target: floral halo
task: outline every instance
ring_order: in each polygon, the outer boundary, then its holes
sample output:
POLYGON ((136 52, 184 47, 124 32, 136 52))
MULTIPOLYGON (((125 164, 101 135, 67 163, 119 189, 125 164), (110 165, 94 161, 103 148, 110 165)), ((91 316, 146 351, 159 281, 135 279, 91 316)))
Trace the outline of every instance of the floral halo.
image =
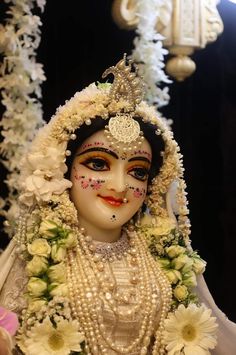
MULTIPOLYGON (((77 242, 75 231, 78 225, 77 212, 69 197, 69 189, 73 184, 63 177, 67 170, 65 162, 67 157, 70 153, 67 149, 68 141, 76 139, 75 131, 84 124, 89 126, 96 117, 100 117, 105 120, 120 113, 130 111, 130 102, 121 97, 117 100, 111 97, 112 84, 97 84, 93 83, 73 97, 57 110, 51 121, 40 130, 31 147, 30 151, 24 159, 21 178, 22 192, 19 199, 22 207, 15 239, 20 245, 20 251, 27 262, 26 270, 29 277, 27 288, 28 307, 24 312, 18 343, 23 352, 33 347, 30 340, 32 334, 39 334, 44 323, 48 328, 48 333, 43 335, 51 334, 53 339, 64 339, 60 329, 73 322, 73 339, 79 338, 81 347, 72 342, 68 345, 72 351, 83 351, 83 335, 79 333, 79 326, 72 318, 68 303, 68 290, 64 274, 66 250, 75 246, 77 242)), ((161 153, 163 157, 163 163, 159 173, 152 181, 149 187, 149 193, 145 200, 149 213, 145 213, 136 225, 137 232, 142 234, 146 239, 150 252, 164 270, 172 286, 173 293, 172 312, 180 305, 187 307, 192 303, 197 303, 197 299, 192 290, 196 285, 196 275, 204 272, 205 262, 191 248, 189 240, 190 226, 187 216, 188 212, 182 164, 182 156, 170 130, 162 119, 158 117, 154 108, 142 101, 134 107, 134 115, 142 118, 144 122, 150 123, 156 126, 156 135, 161 135, 166 148, 161 153), (174 217, 170 192, 174 188, 174 199, 177 205, 178 222, 174 217)), ((54 354, 52 349, 57 348, 60 344, 52 342, 53 348, 47 353, 54 354)))

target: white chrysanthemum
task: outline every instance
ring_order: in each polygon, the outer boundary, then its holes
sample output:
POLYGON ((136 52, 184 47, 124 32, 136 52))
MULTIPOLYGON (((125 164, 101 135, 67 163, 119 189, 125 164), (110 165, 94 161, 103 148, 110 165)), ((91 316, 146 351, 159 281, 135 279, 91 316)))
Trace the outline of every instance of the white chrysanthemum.
POLYGON ((165 321, 164 341, 169 355, 177 355, 181 354, 190 355, 203 355, 210 354, 208 349, 214 349, 217 343, 216 334, 217 325, 214 317, 211 316, 211 310, 202 305, 199 307, 194 304, 190 304, 187 308, 181 304, 176 311, 171 314, 165 321))
POLYGON ((27 334, 27 338, 24 342, 24 350, 26 355, 69 355, 71 351, 81 352, 81 344, 84 340, 84 338, 78 330, 78 322, 74 320, 72 321, 65 320, 63 319, 57 322, 57 326, 58 327, 54 328, 48 316, 43 322, 35 325, 27 334))

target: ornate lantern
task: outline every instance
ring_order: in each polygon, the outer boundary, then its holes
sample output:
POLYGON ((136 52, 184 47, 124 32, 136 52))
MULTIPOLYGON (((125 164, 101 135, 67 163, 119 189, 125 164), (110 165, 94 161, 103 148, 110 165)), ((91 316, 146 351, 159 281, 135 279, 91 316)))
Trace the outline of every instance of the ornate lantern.
MULTIPOLYGON (((223 23, 218 12, 217 7, 219 0, 170 0, 160 1, 156 0, 156 8, 152 10, 157 11, 156 26, 157 31, 162 34, 165 38, 163 42, 164 46, 168 48, 173 57, 169 59, 166 65, 166 71, 172 76, 181 81, 192 74, 195 70, 196 66, 193 60, 189 57, 196 49, 205 48, 208 43, 213 42, 217 39, 218 35, 222 33, 223 29, 223 23)), ((112 11, 114 20, 121 28, 132 29, 138 25, 139 18, 136 14, 139 0, 114 0, 112 11)))

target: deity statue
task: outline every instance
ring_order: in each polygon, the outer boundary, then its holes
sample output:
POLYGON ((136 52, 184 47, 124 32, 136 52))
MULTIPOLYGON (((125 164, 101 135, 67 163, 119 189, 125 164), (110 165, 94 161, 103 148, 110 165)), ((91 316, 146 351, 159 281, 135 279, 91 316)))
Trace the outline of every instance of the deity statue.
POLYGON ((20 212, 15 235, 0 259, 0 305, 18 314, 20 326, 14 340, 14 354, 38 355, 69 354, 111 355, 120 354, 138 355, 153 354, 203 354, 232 355, 236 353, 236 325, 228 320, 214 303, 201 274, 206 264, 192 248, 189 237, 190 229, 181 154, 169 128, 157 115, 155 109, 142 100, 144 87, 131 63, 125 57, 116 65, 106 70, 104 76, 114 74, 113 84, 105 83, 92 84, 61 106, 48 124, 40 130, 24 160, 22 167, 21 182, 22 190, 19 198, 20 212))

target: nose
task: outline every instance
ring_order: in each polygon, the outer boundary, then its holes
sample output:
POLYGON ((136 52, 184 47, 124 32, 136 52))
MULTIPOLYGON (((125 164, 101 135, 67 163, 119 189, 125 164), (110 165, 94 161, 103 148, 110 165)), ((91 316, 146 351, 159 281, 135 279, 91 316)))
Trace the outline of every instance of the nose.
POLYGON ((110 190, 118 192, 123 192, 127 190, 127 186, 126 179, 123 169, 117 169, 112 175, 110 178, 110 179, 107 184, 107 188, 110 190))

